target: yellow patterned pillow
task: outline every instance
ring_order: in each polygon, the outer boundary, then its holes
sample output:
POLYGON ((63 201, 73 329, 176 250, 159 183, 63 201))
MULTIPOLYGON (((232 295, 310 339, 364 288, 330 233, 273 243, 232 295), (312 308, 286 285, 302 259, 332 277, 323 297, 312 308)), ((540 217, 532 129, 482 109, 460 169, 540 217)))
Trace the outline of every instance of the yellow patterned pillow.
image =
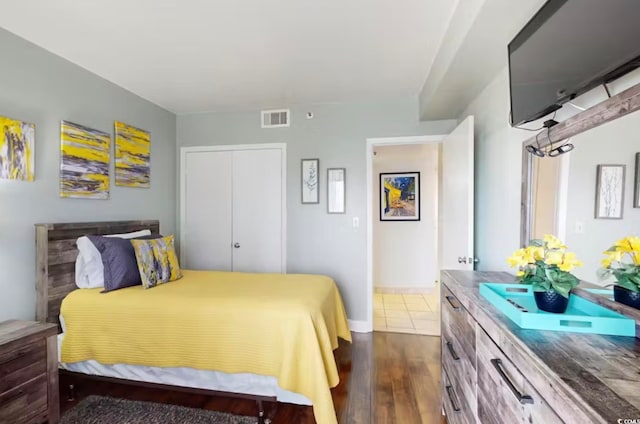
POLYGON ((134 248, 143 288, 147 289, 154 286, 181 278, 182 276, 174 246, 174 235, 163 237, 162 238, 145 240, 131 239, 134 248))

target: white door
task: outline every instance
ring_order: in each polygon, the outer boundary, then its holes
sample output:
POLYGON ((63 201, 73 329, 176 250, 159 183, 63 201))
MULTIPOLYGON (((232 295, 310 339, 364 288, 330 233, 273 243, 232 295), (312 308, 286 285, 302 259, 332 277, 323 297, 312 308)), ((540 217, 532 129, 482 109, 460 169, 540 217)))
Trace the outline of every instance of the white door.
POLYGON ((182 267, 189 269, 215 269, 223 271, 231 271, 232 211, 231 207, 232 197, 232 176, 233 152, 190 152, 185 155, 183 174, 184 182, 184 203, 183 210, 185 214, 181 230, 183 243, 180 247, 182 252, 182 267))
POLYGON ((280 149, 266 149, 264 150, 248 150, 234 151, 233 157, 233 270, 245 272, 285 272, 282 268, 282 195, 283 180, 282 169, 282 153, 280 149))
POLYGON ((472 270, 474 266, 474 140, 473 133, 474 121, 473 116, 469 116, 450 134, 442 141, 442 189, 439 215, 440 219, 440 269, 472 270))
POLYGON ((247 145, 243 147, 215 146, 209 150, 201 148, 183 148, 181 171, 181 266, 188 269, 258 272, 285 272, 284 208, 286 195, 284 191, 285 171, 284 167, 285 156, 284 145, 261 145, 262 147, 247 145))

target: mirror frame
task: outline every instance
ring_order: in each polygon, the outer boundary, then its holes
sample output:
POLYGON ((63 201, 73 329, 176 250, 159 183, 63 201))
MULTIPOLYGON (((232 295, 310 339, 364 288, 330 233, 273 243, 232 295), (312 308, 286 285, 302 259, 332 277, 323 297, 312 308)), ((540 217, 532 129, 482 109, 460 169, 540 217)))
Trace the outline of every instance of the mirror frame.
POLYGON ((526 144, 523 144, 522 155, 521 189, 521 214, 520 237, 520 246, 524 248, 528 245, 531 238, 532 204, 532 199, 531 182, 533 175, 533 166, 532 168, 533 157, 525 148, 526 144))
POLYGON ((550 140, 564 140, 634 112, 640 110, 640 82, 624 91, 579 113, 552 127, 548 131, 545 129, 523 141, 522 149, 521 196, 521 208, 520 241, 521 247, 525 247, 530 242, 531 228, 532 196, 531 190, 532 164, 532 154, 526 151, 526 146, 535 144, 537 147, 544 148, 551 144, 550 140))
MULTIPOLYGON (((634 112, 640 110, 640 82, 632 87, 550 128, 545 137, 538 142, 535 135, 523 141, 522 148, 521 214, 520 239, 522 248, 527 246, 530 240, 531 232, 532 195, 531 188, 531 183, 533 171, 533 157, 526 149, 526 145, 535 144, 543 149, 550 144, 549 140, 564 140, 634 112)), ((592 288, 603 288, 589 282, 581 281, 581 285, 571 290, 574 294, 594 302, 636 320, 636 338, 640 338, 640 311, 631 307, 617 302, 603 295, 593 293, 587 289, 592 288)))

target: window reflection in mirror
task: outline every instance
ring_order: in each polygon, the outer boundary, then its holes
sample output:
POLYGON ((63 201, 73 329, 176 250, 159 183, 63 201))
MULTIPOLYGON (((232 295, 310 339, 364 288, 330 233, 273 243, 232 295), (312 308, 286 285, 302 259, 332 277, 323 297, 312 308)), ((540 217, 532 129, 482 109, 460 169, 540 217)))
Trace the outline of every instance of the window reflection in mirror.
POLYGON ((536 239, 540 239, 546 234, 554 234, 561 238, 564 234, 565 209, 566 201, 566 193, 561 189, 566 183, 566 178, 560 178, 564 175, 561 171, 567 166, 566 156, 551 158, 549 157, 541 158, 537 156, 532 156, 532 176, 531 191, 533 210, 531 233, 531 238, 536 239))
POLYGON ((575 275, 584 280, 604 285, 613 281, 597 281, 596 270, 601 266, 602 252, 607 249, 617 240, 629 235, 640 235, 640 208, 634 206, 634 191, 639 189, 636 182, 636 153, 640 152, 640 113, 634 113, 573 137, 574 151, 555 158, 530 158, 528 163, 530 168, 528 185, 530 206, 526 213, 530 214, 528 233, 529 238, 538 238, 548 233, 554 234, 563 239, 571 251, 575 252, 584 263, 583 267, 576 269, 575 275), (596 218, 596 181, 598 165, 626 165, 626 170, 623 190, 622 219, 608 219, 596 218))

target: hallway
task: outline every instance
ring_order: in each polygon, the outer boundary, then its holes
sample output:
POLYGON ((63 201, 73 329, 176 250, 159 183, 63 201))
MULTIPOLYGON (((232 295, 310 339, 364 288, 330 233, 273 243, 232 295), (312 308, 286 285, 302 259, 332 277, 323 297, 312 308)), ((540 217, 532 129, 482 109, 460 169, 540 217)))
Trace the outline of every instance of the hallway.
POLYGON ((437 336, 440 335, 439 291, 437 289, 422 293, 382 293, 378 291, 374 294, 374 331, 391 332, 437 336))

